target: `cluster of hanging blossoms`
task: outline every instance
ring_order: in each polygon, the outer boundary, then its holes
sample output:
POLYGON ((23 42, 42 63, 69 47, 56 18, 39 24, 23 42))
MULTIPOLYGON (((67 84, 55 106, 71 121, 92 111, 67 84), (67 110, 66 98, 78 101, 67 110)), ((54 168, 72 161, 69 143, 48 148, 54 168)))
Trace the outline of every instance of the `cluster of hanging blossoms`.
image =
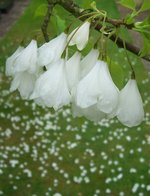
POLYGON ((109 71, 107 63, 99 59, 99 50, 93 48, 84 58, 79 51, 83 50, 88 42, 90 23, 87 21, 67 35, 66 33, 62 33, 58 36, 38 48, 36 40, 32 40, 26 48, 20 47, 16 50, 14 54, 7 59, 6 64, 6 75, 14 77, 10 89, 12 91, 18 89, 22 98, 27 99, 32 99, 38 104, 43 106, 52 107, 56 110, 71 103, 72 111, 74 116, 84 116, 88 119, 97 122, 104 118, 112 118, 116 116, 121 123, 129 127, 140 125, 144 117, 143 103, 135 79, 130 79, 121 91, 117 88, 112 79, 109 71), (76 45, 78 49, 73 55, 73 56, 68 59, 68 57, 62 58, 65 49, 67 52, 68 46, 76 45), (43 67, 45 67, 45 72, 43 68, 43 67))

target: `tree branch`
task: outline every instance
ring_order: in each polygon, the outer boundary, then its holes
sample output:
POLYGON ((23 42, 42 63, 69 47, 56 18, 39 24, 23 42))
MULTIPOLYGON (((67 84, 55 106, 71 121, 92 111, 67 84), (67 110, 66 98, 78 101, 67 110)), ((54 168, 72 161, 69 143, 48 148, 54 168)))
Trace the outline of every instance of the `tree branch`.
POLYGON ((44 18, 43 25, 42 23, 41 30, 42 30, 45 41, 48 42, 49 41, 49 37, 47 31, 48 26, 52 12, 53 8, 54 8, 55 4, 52 0, 47 0, 48 2, 47 12, 44 18))
MULTIPOLYGON (((84 15, 86 10, 83 11, 73 0, 48 0, 48 8, 47 13, 45 17, 44 22, 42 26, 42 29, 44 37, 46 42, 50 39, 48 39, 47 29, 49 21, 50 16, 52 12, 53 7, 57 4, 61 5, 61 6, 69 12, 76 17, 80 17, 84 15)), ((116 27, 122 26, 122 25, 126 27, 128 29, 132 29, 134 26, 134 24, 127 24, 122 20, 118 19, 111 19, 107 18, 106 21, 106 22, 111 24, 112 25, 116 27)), ((126 48, 129 51, 139 56, 140 50, 138 47, 127 42, 125 42, 126 48)), ((118 37, 117 40, 116 44, 121 48, 124 48, 123 40, 122 39, 118 37)), ((94 28, 99 31, 101 31, 100 30, 102 26, 99 24, 95 26, 96 22, 93 21, 92 25, 96 27, 94 28)), ((150 55, 145 55, 147 56, 143 56, 142 58, 148 61, 150 61, 150 55)), ((116 40, 116 36, 114 35, 109 38, 113 41, 115 41, 116 40)), ((87 18, 88 17, 83 17, 79 20, 85 21, 87 18)), ((92 11, 93 10, 89 11, 92 12, 92 11)))

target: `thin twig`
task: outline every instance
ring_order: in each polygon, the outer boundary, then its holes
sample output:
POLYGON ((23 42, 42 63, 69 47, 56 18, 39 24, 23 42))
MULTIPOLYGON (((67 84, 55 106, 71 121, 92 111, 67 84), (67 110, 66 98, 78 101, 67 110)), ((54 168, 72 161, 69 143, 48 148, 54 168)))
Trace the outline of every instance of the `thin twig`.
POLYGON ((47 12, 44 18, 43 25, 42 23, 41 30, 42 30, 45 41, 48 42, 49 40, 48 31, 47 33, 48 26, 52 12, 53 8, 55 5, 53 1, 49 0, 48 1, 48 3, 47 12))

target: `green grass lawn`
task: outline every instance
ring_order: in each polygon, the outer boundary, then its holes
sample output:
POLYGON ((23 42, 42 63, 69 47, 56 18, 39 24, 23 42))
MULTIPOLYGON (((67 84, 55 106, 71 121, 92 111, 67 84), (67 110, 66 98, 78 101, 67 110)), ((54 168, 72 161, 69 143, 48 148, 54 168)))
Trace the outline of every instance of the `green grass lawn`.
MULTIPOLYGON (((66 107, 56 112, 48 108, 42 108, 34 104, 34 102, 21 100, 18 92, 9 93, 11 78, 7 78, 4 73, 5 61, 8 56, 14 51, 21 42, 28 43, 30 39, 34 38, 42 22, 42 17, 34 18, 34 12, 42 0, 32 0, 29 6, 23 15, 16 23, 4 38, 0 40, 0 80, 1 84, 0 89, 0 195, 9 196, 61 196, 97 196, 101 195, 122 196, 129 196, 133 195, 144 196, 150 196, 150 145, 144 135, 150 135, 150 83, 148 74, 138 59, 131 55, 137 77, 139 88, 143 97, 145 112, 145 118, 143 122, 140 126, 133 128, 128 128, 122 125, 115 119, 103 121, 97 124, 88 121, 84 118, 73 118, 71 114, 70 107, 66 107)), ((124 79, 122 84, 120 84, 120 76, 114 73, 114 78, 120 89, 126 80, 129 71, 126 59, 123 52, 118 53, 118 49, 114 47, 111 51, 111 58, 123 67, 123 75, 124 79)), ((49 29, 50 35, 54 34, 50 25, 49 29)), ((41 35, 38 39, 40 44, 43 40, 41 35)))

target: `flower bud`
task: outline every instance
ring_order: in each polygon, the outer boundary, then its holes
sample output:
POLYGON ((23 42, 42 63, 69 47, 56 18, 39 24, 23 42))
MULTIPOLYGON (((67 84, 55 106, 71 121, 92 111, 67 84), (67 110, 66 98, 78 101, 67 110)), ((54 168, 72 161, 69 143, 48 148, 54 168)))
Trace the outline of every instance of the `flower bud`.
POLYGON ((85 47, 88 41, 89 37, 89 32, 90 24, 88 21, 84 23, 83 24, 81 27, 78 27, 72 31, 68 37, 67 41, 69 42, 69 46, 77 45, 77 47, 79 50, 83 50, 85 47))

